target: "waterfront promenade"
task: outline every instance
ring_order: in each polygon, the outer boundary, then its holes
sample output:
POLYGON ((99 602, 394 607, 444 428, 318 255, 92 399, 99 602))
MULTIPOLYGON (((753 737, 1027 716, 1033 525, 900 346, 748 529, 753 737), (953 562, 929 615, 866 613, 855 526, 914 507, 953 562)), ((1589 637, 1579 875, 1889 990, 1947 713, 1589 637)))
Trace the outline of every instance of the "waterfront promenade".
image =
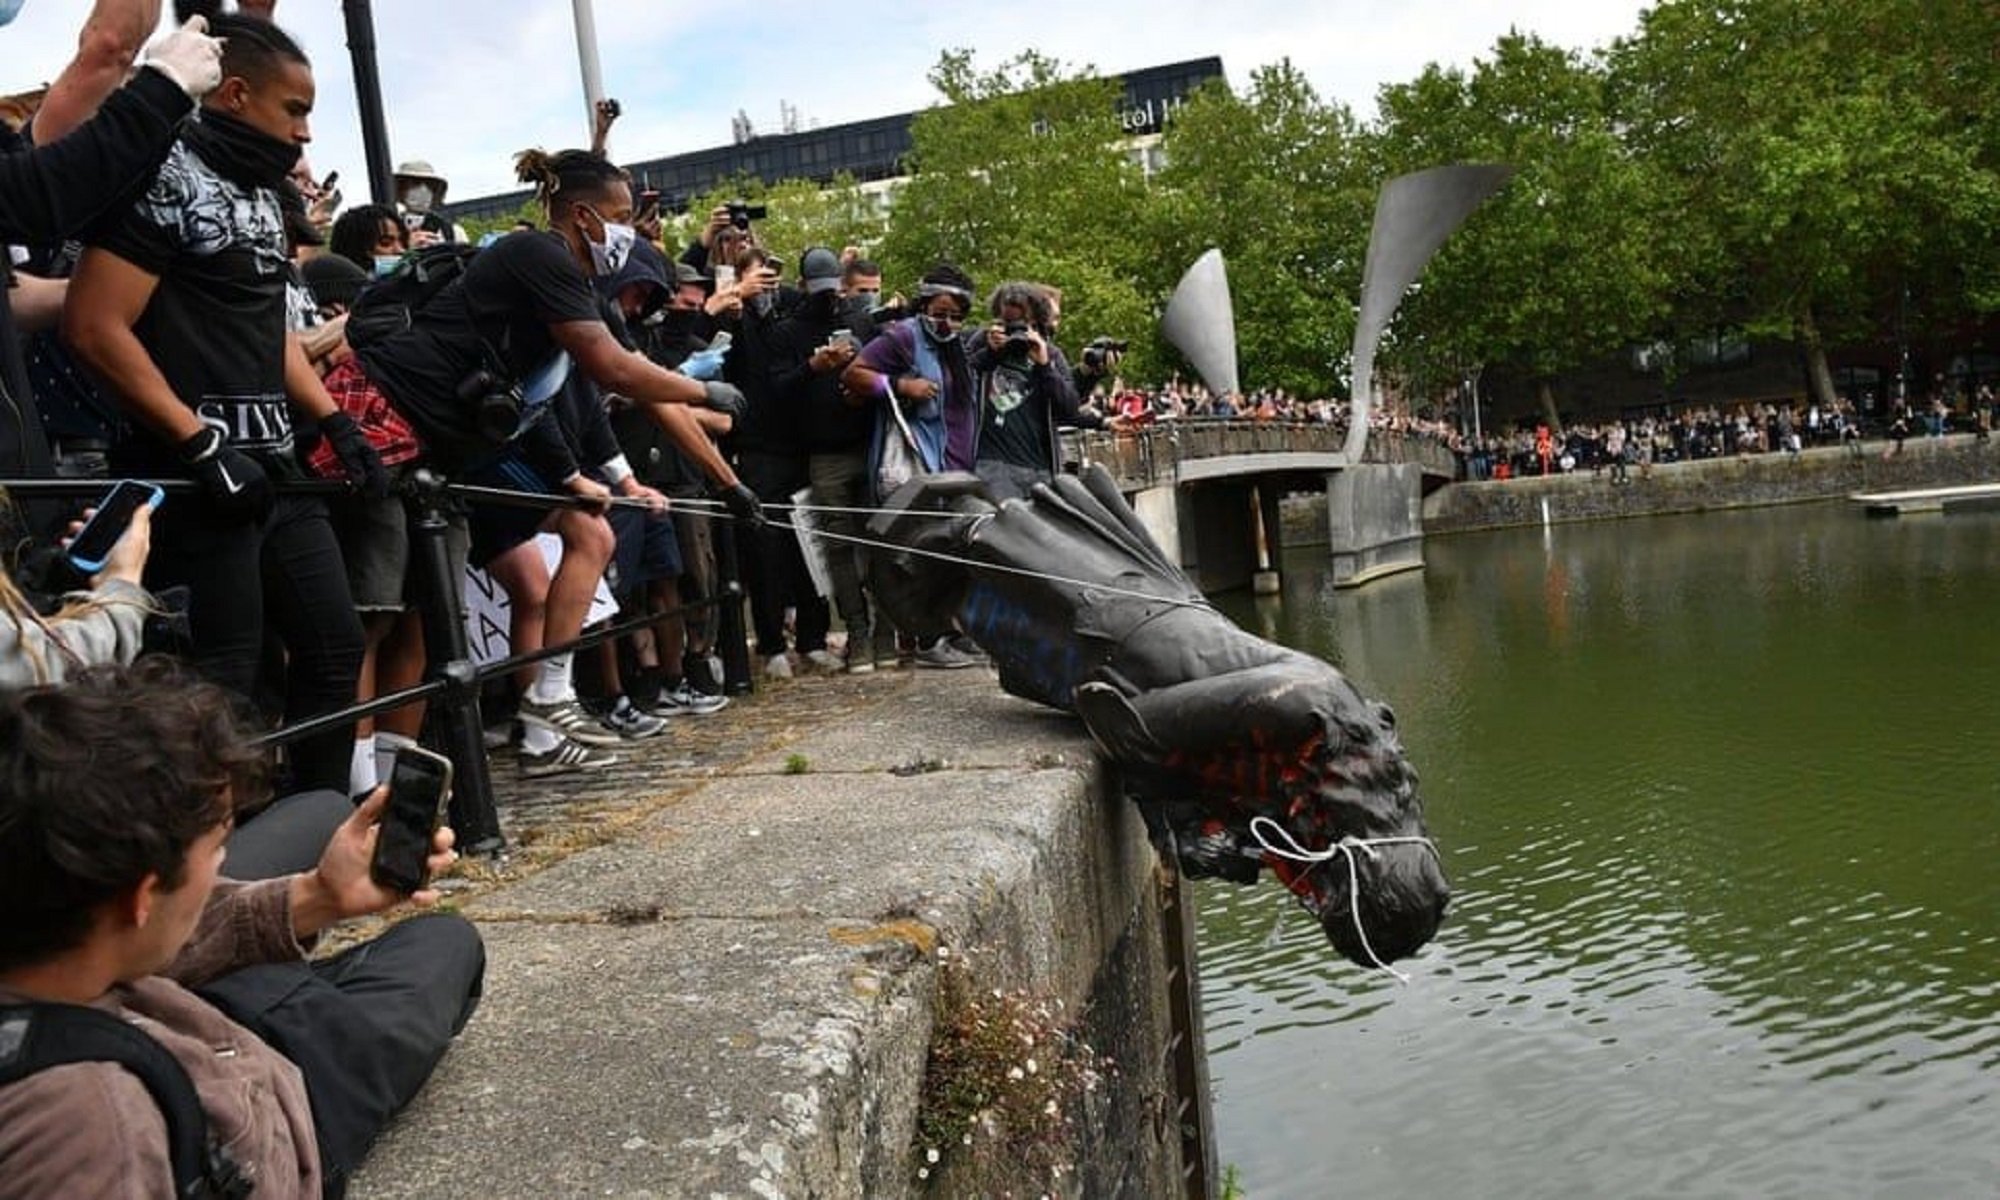
MULTIPOLYGON (((450 902, 479 925, 491 955, 482 1007, 423 1094, 380 1143, 350 1192, 353 1197, 762 1196, 900 1196, 918 1183, 917 1106, 944 958, 969 959, 981 987, 1024 987, 1090 1016, 1092 1044, 1127 1065, 1081 1118, 1084 1194, 1158 1194, 1178 1162, 1174 1139, 1151 1137, 1160 1087, 1145 1067, 1165 1041, 1157 942, 1145 926, 1155 861, 1132 806, 1107 797, 1094 751, 1073 718, 1004 696, 990 670, 810 677, 778 682, 711 718, 677 720, 669 737, 629 746, 628 764, 601 775, 516 783, 505 757, 495 765, 513 853, 497 867, 470 863, 450 902)), ((956 1146, 943 1155, 962 1188, 1035 1187, 1035 1181, 956 1146)))

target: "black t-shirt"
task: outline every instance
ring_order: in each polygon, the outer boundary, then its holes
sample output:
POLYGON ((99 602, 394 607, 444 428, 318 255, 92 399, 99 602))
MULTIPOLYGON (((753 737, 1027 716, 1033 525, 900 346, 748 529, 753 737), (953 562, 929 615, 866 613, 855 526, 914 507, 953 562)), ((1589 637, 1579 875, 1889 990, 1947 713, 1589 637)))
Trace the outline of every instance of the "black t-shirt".
POLYGON ((458 399, 461 382, 489 363, 481 339, 517 383, 549 364, 559 351, 549 327, 565 322, 603 322, 598 298, 564 240, 547 231, 519 231, 478 252, 460 276, 415 314, 411 329, 358 352, 369 378, 383 389, 449 469, 491 453, 493 446, 478 433, 476 407, 458 399))
POLYGON ((1036 366, 1024 360, 1000 358, 980 377, 982 422, 977 458, 1046 471, 1051 469, 1050 403, 1042 392, 1052 374, 1049 366, 1036 366))
MULTIPOLYGON (((267 469, 295 476, 292 419, 284 384, 289 256, 282 212, 272 189, 241 186, 217 173, 183 140, 174 145, 144 196, 124 216, 93 235, 93 243, 160 279, 133 330, 179 399, 267 469)), ((128 422, 113 450, 112 463, 121 473, 179 472, 177 453, 147 429, 128 422)))

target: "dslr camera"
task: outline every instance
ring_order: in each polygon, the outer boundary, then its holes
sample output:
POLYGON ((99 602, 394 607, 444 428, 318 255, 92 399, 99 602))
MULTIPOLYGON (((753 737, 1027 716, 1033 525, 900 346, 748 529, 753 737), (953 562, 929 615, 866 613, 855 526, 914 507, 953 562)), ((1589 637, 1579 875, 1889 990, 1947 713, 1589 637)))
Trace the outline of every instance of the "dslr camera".
POLYGON ((1129 340, 1100 337, 1088 342, 1082 353, 1082 365, 1088 370, 1100 373, 1106 369, 1109 355, 1125 353, 1129 345, 1129 340))
POLYGON ((1031 353, 1033 344, 1028 336, 1029 328, 1025 322, 1008 322, 1003 326, 1004 340, 998 353, 1007 357, 1025 357, 1031 353))
POLYGON ((525 401, 519 386, 484 368, 474 371, 463 380, 457 390, 457 399, 474 411, 476 425, 483 436, 494 443, 506 442, 519 432, 525 401))
POLYGON ((768 210, 764 204, 752 205, 740 199, 728 201, 727 207, 729 218, 733 226, 740 230, 749 230, 751 220, 765 220, 768 210))

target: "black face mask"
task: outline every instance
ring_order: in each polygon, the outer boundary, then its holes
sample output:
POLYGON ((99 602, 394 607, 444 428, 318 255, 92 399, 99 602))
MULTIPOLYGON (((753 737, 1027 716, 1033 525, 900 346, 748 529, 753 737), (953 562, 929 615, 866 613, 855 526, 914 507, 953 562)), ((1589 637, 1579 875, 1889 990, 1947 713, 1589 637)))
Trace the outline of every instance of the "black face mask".
POLYGON ((276 188, 284 182, 298 162, 303 148, 296 143, 275 138, 228 114, 215 109, 203 108, 198 120, 188 121, 182 135, 206 163, 225 178, 244 187, 276 188))
POLYGON ((702 328, 702 320, 705 314, 699 310, 687 310, 667 309, 660 316, 659 326, 667 334, 679 336, 697 332, 702 328))

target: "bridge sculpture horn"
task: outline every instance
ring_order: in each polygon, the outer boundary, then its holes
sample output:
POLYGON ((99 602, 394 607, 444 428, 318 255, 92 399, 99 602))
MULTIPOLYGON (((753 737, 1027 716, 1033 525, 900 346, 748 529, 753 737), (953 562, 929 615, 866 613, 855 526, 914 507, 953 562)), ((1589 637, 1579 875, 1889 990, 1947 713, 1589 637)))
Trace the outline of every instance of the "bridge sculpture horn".
POLYGON ((1406 292, 1448 236, 1514 173, 1512 167, 1501 165, 1449 165, 1398 177, 1385 184, 1378 198, 1364 271, 1360 309, 1353 341, 1353 402, 1344 452, 1349 462, 1361 462, 1369 430, 1374 358, 1381 339, 1406 292))
POLYGON ((1182 278, 1171 297, 1162 320, 1162 332, 1169 342, 1182 352, 1212 394, 1219 397, 1240 391, 1233 308, 1224 260, 1219 249, 1211 248, 1199 257, 1182 278))

